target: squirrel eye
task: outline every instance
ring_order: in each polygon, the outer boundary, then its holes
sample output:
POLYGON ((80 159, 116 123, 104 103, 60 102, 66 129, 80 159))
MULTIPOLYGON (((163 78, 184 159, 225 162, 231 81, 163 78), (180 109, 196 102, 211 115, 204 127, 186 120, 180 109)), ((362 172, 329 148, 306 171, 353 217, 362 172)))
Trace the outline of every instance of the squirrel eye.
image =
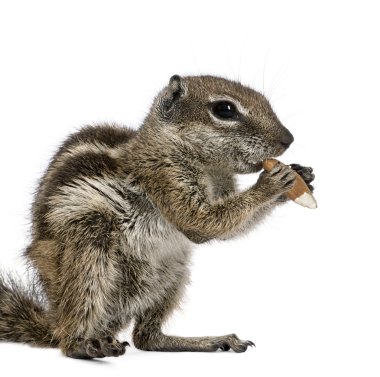
POLYGON ((213 103, 211 106, 212 113, 217 117, 221 119, 226 119, 228 120, 232 118, 235 118, 237 114, 237 110, 235 105, 232 102, 228 101, 220 101, 213 103))

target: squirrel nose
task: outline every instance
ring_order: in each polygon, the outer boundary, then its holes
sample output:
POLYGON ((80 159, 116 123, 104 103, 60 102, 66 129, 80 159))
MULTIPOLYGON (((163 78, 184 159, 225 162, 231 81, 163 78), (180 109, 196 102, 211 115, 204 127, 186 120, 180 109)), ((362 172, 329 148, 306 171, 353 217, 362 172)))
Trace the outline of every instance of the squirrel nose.
POLYGON ((280 140, 280 144, 285 148, 287 149, 291 144, 294 140, 294 138, 292 134, 286 129, 285 130, 281 136, 280 140))

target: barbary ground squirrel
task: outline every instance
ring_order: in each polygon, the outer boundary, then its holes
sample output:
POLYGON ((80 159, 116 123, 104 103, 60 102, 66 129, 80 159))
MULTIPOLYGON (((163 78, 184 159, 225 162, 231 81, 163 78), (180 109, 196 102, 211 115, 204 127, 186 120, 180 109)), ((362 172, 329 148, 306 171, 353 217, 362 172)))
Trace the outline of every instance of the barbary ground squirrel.
POLYGON ((263 95, 239 83, 211 76, 182 77, 175 75, 158 95, 141 127, 137 130, 107 124, 84 127, 65 141, 53 158, 39 185, 32 209, 32 242, 24 254, 36 272, 37 280, 28 290, 14 279, 4 276, 0 279, 0 340, 30 343, 38 346, 59 347, 65 355, 76 358, 96 358, 122 355, 128 343, 116 340, 116 334, 134 320, 133 341, 138 349, 156 351, 215 351, 219 349, 244 352, 253 342, 240 340, 235 334, 216 337, 179 337, 162 334, 162 324, 179 304, 189 278, 188 266, 193 243, 202 243, 214 239, 228 239, 250 230, 277 205, 286 201, 284 193, 293 186, 296 170, 309 185, 314 177, 311 169, 299 165, 276 167, 271 171, 261 173, 256 184, 243 192, 236 192, 234 174, 260 172, 264 159, 281 155, 293 141, 293 136, 281 123, 263 95))

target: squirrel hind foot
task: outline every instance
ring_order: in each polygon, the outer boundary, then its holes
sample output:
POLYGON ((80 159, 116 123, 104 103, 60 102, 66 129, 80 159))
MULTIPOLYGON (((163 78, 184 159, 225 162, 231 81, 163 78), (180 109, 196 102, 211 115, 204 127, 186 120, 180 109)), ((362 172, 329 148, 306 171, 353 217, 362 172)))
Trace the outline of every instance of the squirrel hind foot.
POLYGON ((108 337, 99 339, 100 338, 94 338, 81 340, 64 352, 68 357, 79 359, 88 359, 110 357, 117 357, 123 355, 126 351, 126 347, 130 345, 127 341, 121 342, 108 335, 108 337))

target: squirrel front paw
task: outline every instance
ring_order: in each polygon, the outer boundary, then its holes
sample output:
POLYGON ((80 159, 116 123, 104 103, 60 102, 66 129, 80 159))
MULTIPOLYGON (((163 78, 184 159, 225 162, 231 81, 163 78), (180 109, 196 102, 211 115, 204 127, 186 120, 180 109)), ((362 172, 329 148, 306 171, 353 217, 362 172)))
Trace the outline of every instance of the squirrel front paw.
MULTIPOLYGON (((297 172, 298 175, 300 175, 312 193, 314 190, 314 186, 310 183, 314 180, 315 176, 313 172, 313 168, 309 167, 306 167, 295 163, 289 165, 293 170, 297 172)), ((278 203, 284 203, 288 201, 289 199, 287 195, 283 194, 284 195, 279 196, 277 200, 278 203)))
POLYGON ((263 192, 265 195, 269 195, 271 197, 279 197, 293 188, 296 178, 296 172, 289 166, 279 163, 278 163, 269 171, 263 171, 260 175, 258 180, 256 184, 256 188, 263 192))
POLYGON ((311 192, 313 192, 314 188, 310 183, 314 180, 315 176, 313 172, 313 168, 309 167, 305 167, 301 165, 297 164, 291 164, 290 167, 294 170, 300 175, 307 185, 311 192))

